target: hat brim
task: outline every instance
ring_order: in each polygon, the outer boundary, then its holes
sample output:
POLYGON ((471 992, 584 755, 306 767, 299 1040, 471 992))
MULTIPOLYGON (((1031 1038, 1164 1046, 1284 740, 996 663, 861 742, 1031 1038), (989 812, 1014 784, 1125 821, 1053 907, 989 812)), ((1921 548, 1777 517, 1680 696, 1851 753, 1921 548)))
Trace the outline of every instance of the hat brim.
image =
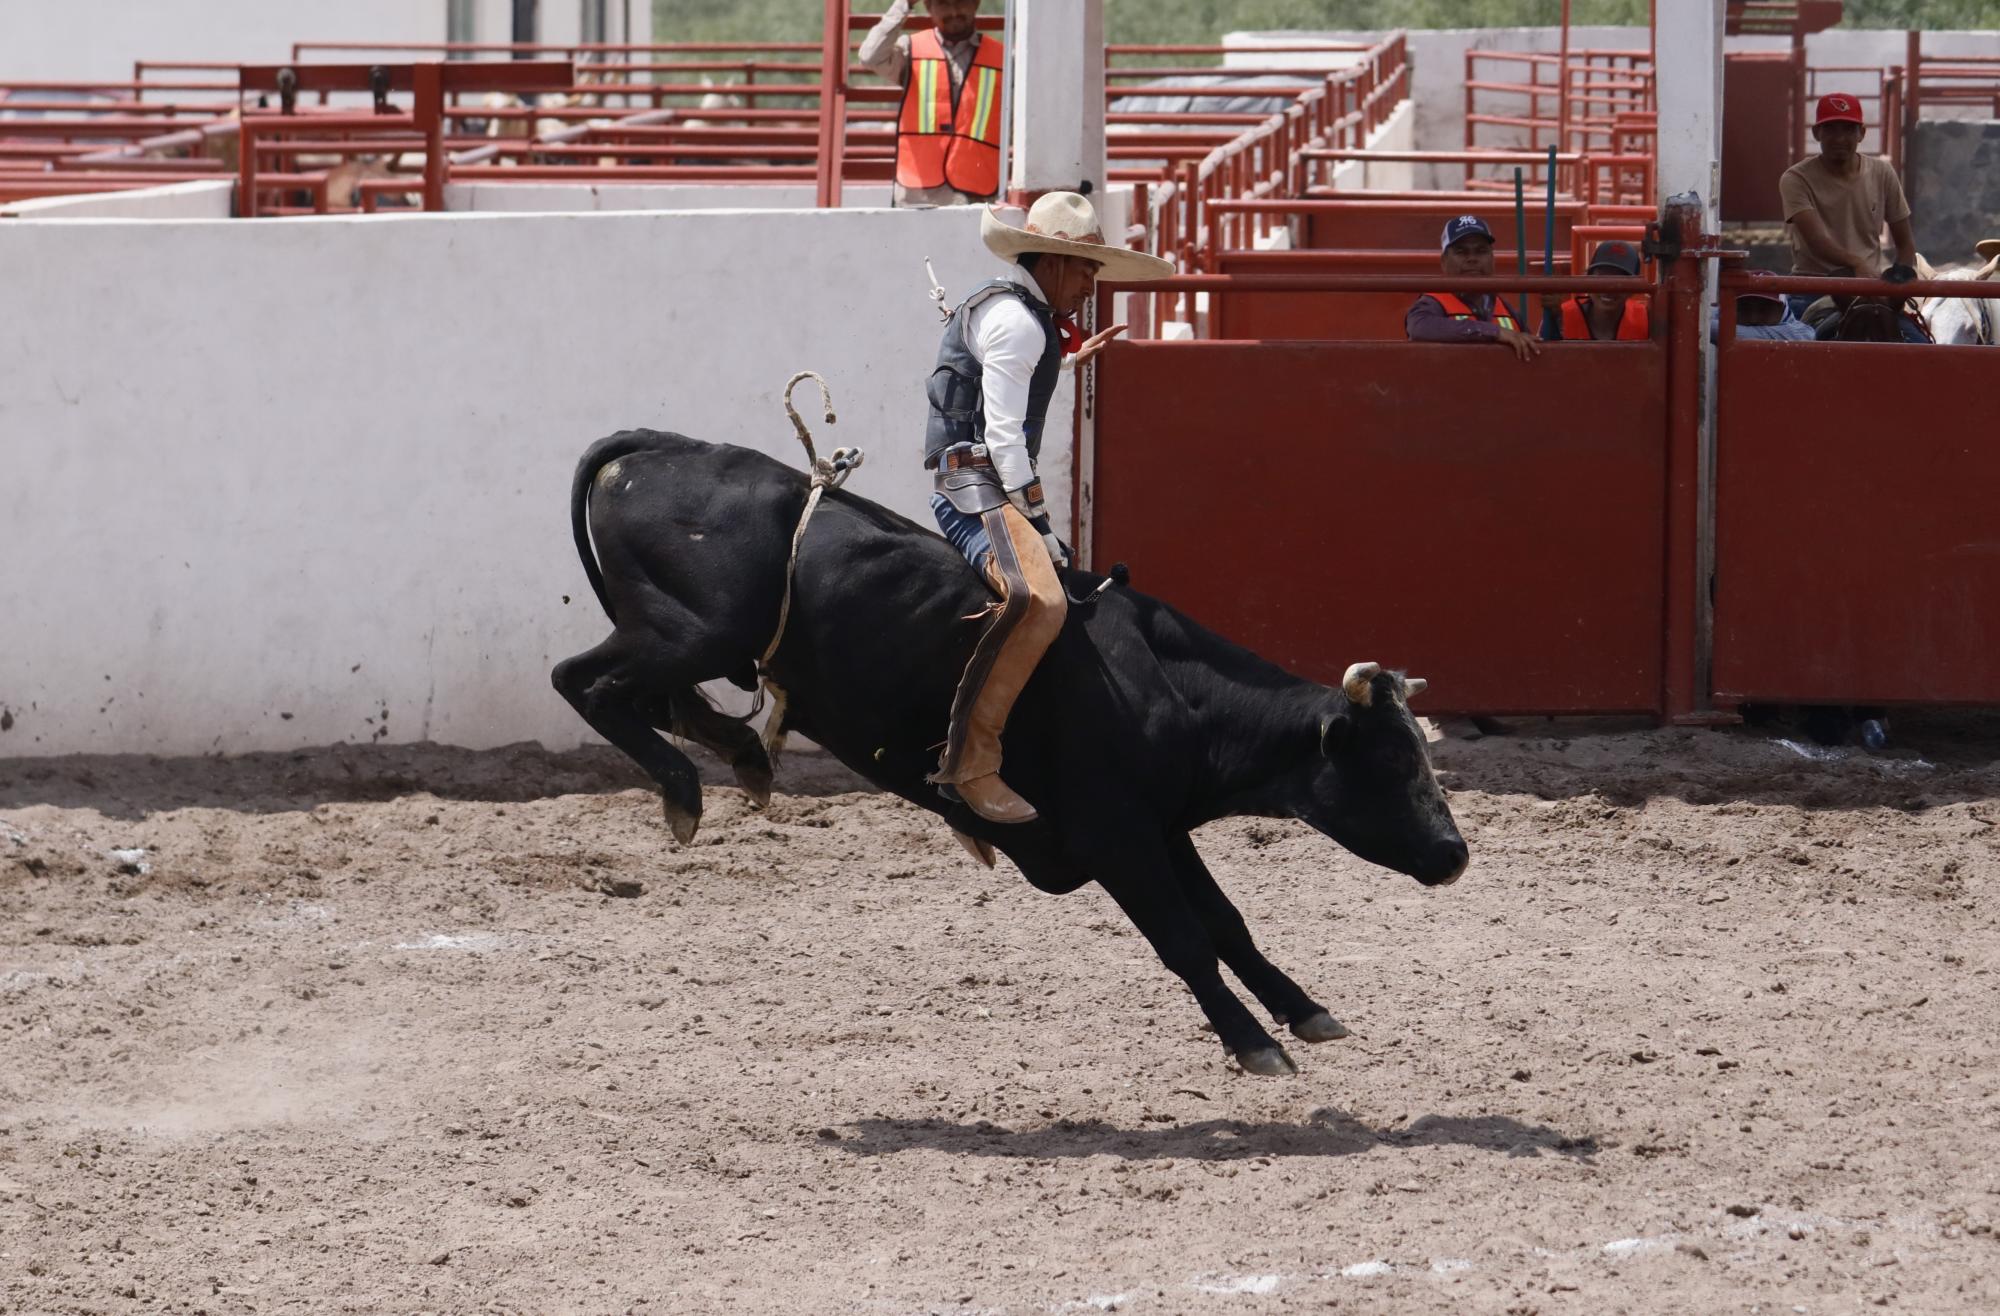
POLYGON ((2000 238, 1982 240, 1975 244, 1975 252, 1981 259, 1990 260, 2000 257, 2000 238))
POLYGON ((1859 113, 1849 114, 1832 114, 1825 117, 1816 119, 1813 126, 1818 127, 1833 123, 1851 123, 1866 128, 1866 121, 1859 113))
POLYGON ((997 256, 1010 261, 1030 252, 1085 258, 1100 265, 1100 277, 1114 282, 1138 282, 1168 277, 1175 273, 1173 262, 1130 249, 1037 234, 1006 224, 990 207, 981 215, 981 237, 988 249, 997 256))

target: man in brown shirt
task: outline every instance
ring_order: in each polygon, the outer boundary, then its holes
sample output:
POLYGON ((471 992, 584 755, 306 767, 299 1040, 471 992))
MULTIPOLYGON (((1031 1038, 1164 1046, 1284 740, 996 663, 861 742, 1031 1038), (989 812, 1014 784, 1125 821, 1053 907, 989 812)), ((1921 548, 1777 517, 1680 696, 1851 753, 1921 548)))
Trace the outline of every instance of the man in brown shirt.
POLYGON ((1837 92, 1820 99, 1812 134, 1822 150, 1818 156, 1791 166, 1779 181, 1793 259, 1792 273, 1813 276, 1844 274, 1902 282, 1915 277, 1916 251, 1908 204, 1894 168, 1883 159, 1859 153, 1865 127, 1857 99, 1837 92), (1895 264, 1885 266, 1880 235, 1886 222, 1895 245, 1895 264))

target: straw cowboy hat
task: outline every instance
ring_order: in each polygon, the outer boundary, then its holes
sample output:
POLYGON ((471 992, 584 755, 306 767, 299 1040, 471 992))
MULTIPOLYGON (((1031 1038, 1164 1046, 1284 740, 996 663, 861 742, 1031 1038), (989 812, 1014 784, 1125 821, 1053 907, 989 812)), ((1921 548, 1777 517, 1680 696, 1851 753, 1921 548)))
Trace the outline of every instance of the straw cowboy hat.
POLYGON ((1108 245, 1095 210, 1087 198, 1073 192, 1050 192, 1035 201, 1022 228, 1015 228, 1002 221, 994 208, 985 209, 981 218, 981 237, 995 255, 1010 261, 1030 252, 1082 257, 1100 264, 1100 277, 1115 281, 1141 281, 1166 277, 1175 272, 1171 262, 1145 253, 1108 245))
POLYGON ((1978 257, 1986 261, 1986 266, 1976 277, 1982 279, 1992 277, 1994 271, 2000 267, 2000 238, 1982 240, 1975 244, 1975 251, 1978 257))

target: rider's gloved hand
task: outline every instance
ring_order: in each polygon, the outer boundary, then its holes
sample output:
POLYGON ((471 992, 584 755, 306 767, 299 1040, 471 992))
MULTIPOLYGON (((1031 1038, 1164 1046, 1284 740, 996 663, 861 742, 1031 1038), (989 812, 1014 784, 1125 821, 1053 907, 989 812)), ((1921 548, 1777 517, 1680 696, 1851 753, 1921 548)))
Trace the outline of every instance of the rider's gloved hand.
POLYGON ((1912 281, 1917 278, 1917 272, 1913 266, 1902 264, 1891 264, 1882 274, 1882 280, 1894 284, 1900 284, 1912 281))
POLYGON ((1044 531, 1041 537, 1055 566, 1060 569, 1069 565, 1069 552, 1057 536, 1051 531, 1044 531))

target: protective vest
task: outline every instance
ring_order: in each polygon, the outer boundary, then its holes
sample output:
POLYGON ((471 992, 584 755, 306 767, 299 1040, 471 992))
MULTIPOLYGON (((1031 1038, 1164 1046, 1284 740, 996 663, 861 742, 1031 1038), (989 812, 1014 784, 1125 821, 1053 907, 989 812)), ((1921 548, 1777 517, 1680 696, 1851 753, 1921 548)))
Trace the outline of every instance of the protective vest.
POLYGON ((899 120, 896 180, 906 188, 936 188, 947 184, 961 193, 982 198, 998 195, 1000 183, 1001 82, 1005 52, 1001 42, 982 36, 975 37, 973 61, 955 98, 952 93, 949 61, 935 28, 911 34, 910 67, 899 120))
MULTIPOLYGON (((1630 297, 1625 303, 1622 316, 1614 336, 1616 341, 1637 341, 1650 339, 1650 322, 1647 302, 1641 297, 1630 297)), ((1590 341, 1593 336, 1587 319, 1577 298, 1572 297, 1562 304, 1562 334, 1565 341, 1590 341)))
MULTIPOLYGON (((1483 319, 1472 308, 1454 294, 1437 292, 1427 294, 1441 306, 1449 318, 1456 320, 1479 320, 1483 319)), ((1520 330, 1520 322, 1510 307, 1501 298, 1496 297, 1493 305, 1491 322, 1512 329, 1520 330)))
POLYGON ((1062 355, 1061 338, 1053 311, 1016 283, 995 279, 980 286, 956 308, 946 325, 935 368, 926 388, 929 408, 925 447, 925 467, 936 468, 941 452, 956 444, 982 442, 986 429, 982 384, 983 368, 966 341, 971 310, 993 296, 1013 296, 1031 311, 1044 332, 1044 349, 1031 378, 1024 427, 1025 441, 1031 460, 1038 462, 1047 412, 1059 379, 1062 355))

